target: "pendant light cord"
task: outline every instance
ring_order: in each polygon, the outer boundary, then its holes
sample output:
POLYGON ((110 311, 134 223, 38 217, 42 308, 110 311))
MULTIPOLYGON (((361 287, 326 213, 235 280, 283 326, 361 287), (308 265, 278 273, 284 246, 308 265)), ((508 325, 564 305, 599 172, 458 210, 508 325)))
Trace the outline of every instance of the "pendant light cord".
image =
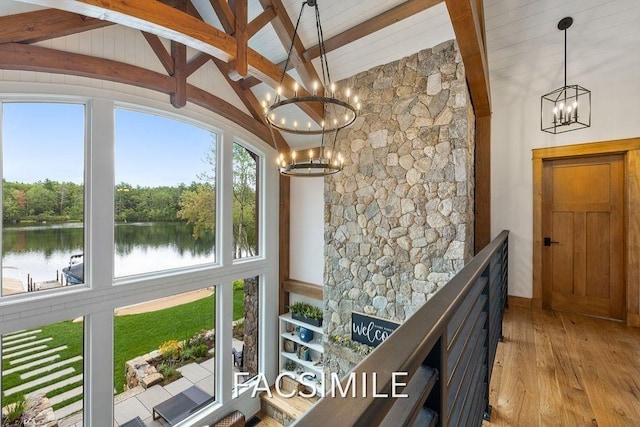
POLYGON ((564 32, 564 81, 564 85, 566 88, 567 84, 567 30, 565 27, 564 32))

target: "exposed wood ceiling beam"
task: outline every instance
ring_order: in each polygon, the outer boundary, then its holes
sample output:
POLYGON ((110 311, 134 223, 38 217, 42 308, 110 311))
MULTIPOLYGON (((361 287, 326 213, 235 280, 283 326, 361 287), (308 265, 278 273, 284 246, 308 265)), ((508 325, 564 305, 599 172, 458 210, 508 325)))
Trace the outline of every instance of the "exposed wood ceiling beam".
MULTIPOLYGON (((262 112, 262 106, 251 90, 242 87, 239 81, 235 81, 229 77, 229 65, 217 59, 213 58, 213 61, 219 69, 229 84, 255 119, 260 121, 266 124, 262 112)), ((273 136, 275 140, 273 146, 282 151, 289 151, 289 146, 280 133, 279 131, 273 130, 273 136)))
POLYGON ((274 19, 276 15, 274 10, 272 7, 268 7, 259 15, 250 22, 247 27, 247 33, 249 40, 252 37, 265 26, 274 19))
MULTIPOLYGON (((442 2, 444 0, 409 0, 379 15, 361 23, 329 39, 324 42, 326 53, 332 51, 373 33, 402 20, 432 7, 442 2)), ((314 46, 304 52, 304 57, 309 61, 320 56, 320 50, 319 46, 314 46)))
POLYGON ((199 54, 190 60, 187 64, 185 70, 186 76, 188 77, 208 62, 212 58, 207 54, 203 53, 199 53, 199 54))
POLYGON ((248 64, 247 60, 248 40, 247 28, 248 14, 248 4, 247 0, 235 0, 235 31, 234 35, 237 41, 237 53, 235 61, 235 69, 240 76, 246 77, 248 73, 248 64))
MULTIPOLYGON (((13 43, 0 44, 0 69, 36 71, 79 76, 111 81, 141 87, 170 95, 175 91, 175 78, 136 66, 111 60, 35 46, 13 43)), ((192 102, 234 122, 268 143, 271 141, 271 133, 267 126, 251 117, 231 104, 197 87, 186 84, 186 97, 188 102, 192 102)))
POLYGON ((210 3, 219 19, 225 31, 229 34, 233 34, 235 30, 235 16, 231 8, 226 0, 210 0, 210 3))
POLYGON ((465 67, 467 80, 475 112, 477 117, 489 116, 491 112, 488 63, 481 22, 476 0, 445 0, 465 67))
POLYGON ((227 62, 236 56, 236 42, 235 38, 187 13, 167 5, 159 1, 136 2, 125 0, 26 0, 30 3, 39 4, 102 19, 128 27, 148 32, 167 39, 176 41, 198 50, 219 58, 227 62))
POLYGON ((54 38, 61 37, 85 31, 105 27, 113 24, 113 23, 68 12, 62 10, 50 9, 45 9, 0 17, 0 43, 18 42, 21 43, 33 43, 54 38))
POLYGON ((173 76, 175 80, 175 90, 170 96, 170 103, 176 108, 181 108, 186 106, 187 100, 186 88, 187 84, 187 76, 185 71, 187 63, 186 58, 186 53, 187 49, 185 45, 171 40, 171 54, 174 64, 174 71, 173 76))
MULTIPOLYGON (((149 32, 168 39, 176 41, 227 62, 235 57, 237 47, 236 38, 188 14, 157 1, 149 2, 133 2, 126 0, 28 0, 29 3, 42 4, 89 16, 96 17, 129 27, 149 32)), ((247 54, 249 73, 272 87, 278 87, 282 75, 282 69, 249 47, 247 54)), ((303 110, 313 121, 320 122, 324 116, 320 105, 307 105, 303 110)), ((285 74, 283 85, 283 96, 288 97, 293 95, 294 79, 285 74)), ((310 95, 304 88, 299 88, 298 95, 303 96, 310 95)))
MULTIPOLYGON (((289 17, 288 13, 280 0, 259 0, 263 8, 266 9, 270 7, 274 9, 277 17, 272 21, 272 25, 279 39, 287 52, 290 47, 294 33, 295 28, 289 17)), ((303 83, 306 88, 310 89, 314 81, 320 81, 317 73, 311 62, 302 56, 305 48, 300 39, 296 37, 291 55, 291 60, 303 83)))
MULTIPOLYGON (((0 43, 16 42, 23 43, 32 43, 75 34, 112 25, 113 22, 107 21, 57 9, 46 9, 5 16, 0 17, 0 43)), ((158 0, 167 5, 173 7, 179 7, 185 0, 158 0)), ((44 7, 50 4, 43 3, 44 7)))
POLYGON ((154 52, 169 75, 173 75, 175 66, 174 64, 174 60, 171 55, 167 50, 162 42, 158 36, 154 34, 152 34, 142 31, 142 34, 154 52))
MULTIPOLYGON (((248 89, 261 83, 263 82, 258 79, 254 77, 250 76, 240 80, 240 82, 243 88, 248 89)), ((286 61, 284 61, 280 63, 278 65, 281 71, 284 68, 286 61)), ((294 68, 292 63, 290 61, 287 66, 287 70, 285 71, 288 71, 294 68)))

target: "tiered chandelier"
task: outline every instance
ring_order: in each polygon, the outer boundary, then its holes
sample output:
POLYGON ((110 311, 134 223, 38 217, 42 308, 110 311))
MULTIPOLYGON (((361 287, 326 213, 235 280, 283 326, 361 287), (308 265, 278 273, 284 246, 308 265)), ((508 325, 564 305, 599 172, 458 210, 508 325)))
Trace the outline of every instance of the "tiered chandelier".
POLYGON ((320 135, 320 146, 299 155, 293 150, 288 154, 280 153, 277 161, 279 170, 282 175, 309 177, 331 175, 343 170, 344 159, 341 153, 336 151, 337 136, 339 131, 349 126, 356 120, 361 107, 357 97, 347 87, 342 91, 338 91, 330 76, 317 0, 306 0, 302 4, 289 49, 279 86, 274 95, 268 94, 262 104, 265 119, 271 129, 298 135, 320 135), (310 93, 299 87, 297 82, 293 84, 292 90, 293 96, 285 99, 282 87, 296 38, 300 21, 306 4, 315 9, 316 30, 320 54, 319 58, 322 71, 322 82, 314 82, 310 93), (322 111, 322 119, 317 123, 311 121, 301 122, 286 115, 292 112, 291 105, 303 109, 315 108, 322 111))

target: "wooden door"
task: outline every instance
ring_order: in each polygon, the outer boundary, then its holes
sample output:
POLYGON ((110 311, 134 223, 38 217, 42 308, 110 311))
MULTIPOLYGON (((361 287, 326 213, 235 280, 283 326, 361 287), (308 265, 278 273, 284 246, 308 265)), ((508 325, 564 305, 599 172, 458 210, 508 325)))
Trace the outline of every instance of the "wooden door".
POLYGON ((624 319, 624 285, 625 281, 624 244, 624 157, 620 155, 596 156, 544 161, 543 166, 542 199, 543 267, 543 307, 551 309, 617 319, 624 319))

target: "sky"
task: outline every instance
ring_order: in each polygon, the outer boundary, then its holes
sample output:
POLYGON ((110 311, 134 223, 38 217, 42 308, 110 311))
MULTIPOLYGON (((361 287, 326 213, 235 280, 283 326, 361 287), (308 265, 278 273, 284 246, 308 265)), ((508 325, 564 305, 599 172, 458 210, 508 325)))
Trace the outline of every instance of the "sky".
MULTIPOLYGON (((74 104, 27 103, 4 103, 2 114, 2 136, 3 178, 9 181, 31 183, 48 179, 61 182, 83 183, 84 170, 83 162, 84 126, 84 105, 74 104)), ((188 184, 198 180, 197 175, 211 168, 204 160, 214 140, 210 132, 192 125, 158 116, 134 111, 117 109, 115 115, 115 183, 125 182, 134 186, 174 186, 181 183, 188 184)))

